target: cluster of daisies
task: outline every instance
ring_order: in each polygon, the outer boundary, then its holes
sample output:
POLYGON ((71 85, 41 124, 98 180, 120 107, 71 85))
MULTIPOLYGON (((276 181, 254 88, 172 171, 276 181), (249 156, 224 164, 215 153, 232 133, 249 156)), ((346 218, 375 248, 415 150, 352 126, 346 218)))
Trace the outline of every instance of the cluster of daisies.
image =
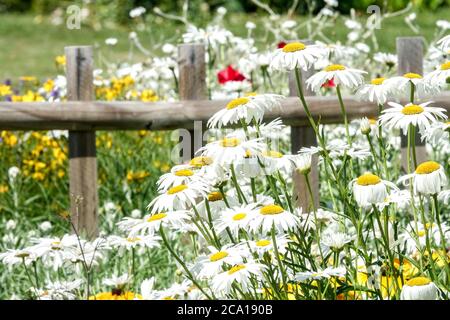
MULTIPOLYGON (((126 217, 116 224, 121 234, 85 241, 76 234, 59 238, 33 239, 34 245, 18 250, 10 250, 0 255, 0 260, 7 265, 24 267, 32 285, 31 293, 34 298, 145 299, 448 299, 450 272, 448 246, 450 242, 448 173, 449 133, 446 110, 433 102, 422 100, 445 89, 450 73, 450 62, 444 62, 426 76, 413 73, 388 78, 378 77, 365 84, 366 72, 335 63, 339 51, 333 46, 292 42, 278 49, 270 58, 270 71, 291 71, 298 82, 299 108, 303 108, 317 139, 317 146, 304 147, 296 154, 283 153, 283 144, 289 131, 279 119, 263 123, 266 113, 283 107, 283 95, 246 93, 230 101, 208 121, 212 138, 189 162, 176 165, 157 182, 158 194, 148 205, 148 214, 142 217, 126 217), (318 94, 331 80, 335 89, 345 125, 330 129, 322 125, 311 112, 301 82, 318 94), (156 289, 155 278, 138 276, 149 266, 134 256, 167 249, 175 263, 180 281, 167 288, 156 289), (109 253, 123 255, 133 262, 122 273, 102 281, 105 292, 92 292, 94 272, 109 253), (379 118, 349 121, 342 94, 344 90, 379 107, 379 118), (40 284, 38 277, 32 279, 37 263, 60 270, 72 265, 71 275, 84 274, 84 280, 40 284), (430 159, 420 159, 417 136, 426 143, 430 159), (310 77, 304 76, 318 65, 324 66, 310 77), (399 134, 407 143, 401 144, 399 134), (402 149, 403 165, 399 158, 402 149)), ((450 35, 438 42, 442 51, 450 50, 450 35)))

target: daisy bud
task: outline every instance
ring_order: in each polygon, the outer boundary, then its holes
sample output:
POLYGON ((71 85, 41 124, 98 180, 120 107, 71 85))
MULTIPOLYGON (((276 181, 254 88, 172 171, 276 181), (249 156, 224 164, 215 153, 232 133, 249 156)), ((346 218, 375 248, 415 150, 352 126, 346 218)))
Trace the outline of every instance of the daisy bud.
POLYGON ((367 117, 363 117, 365 118, 362 118, 360 124, 360 128, 361 132, 365 135, 369 134, 371 132, 371 128, 369 119, 367 117))
POLYGON ((400 298, 403 300, 437 300, 438 296, 438 290, 435 284, 429 279, 425 277, 415 277, 406 282, 402 289, 400 298))

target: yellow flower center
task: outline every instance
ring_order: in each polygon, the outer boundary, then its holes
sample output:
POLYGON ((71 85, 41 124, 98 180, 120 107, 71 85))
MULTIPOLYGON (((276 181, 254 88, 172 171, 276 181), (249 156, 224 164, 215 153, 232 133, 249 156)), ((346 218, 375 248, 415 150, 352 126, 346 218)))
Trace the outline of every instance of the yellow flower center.
POLYGON ((180 192, 188 188, 188 186, 184 184, 182 184, 177 186, 176 186, 169 189, 167 193, 170 195, 180 192))
POLYGON ((235 147, 239 145, 240 144, 240 140, 238 138, 232 137, 234 138, 225 138, 221 140, 220 140, 219 144, 223 147, 235 147))
POLYGON ((404 107, 401 112, 405 115, 413 115, 422 113, 424 111, 423 107, 422 107, 418 105, 409 105, 404 107))
POLYGON ((237 98, 231 101, 227 104, 226 109, 230 110, 242 105, 243 105, 249 102, 249 99, 244 97, 239 97, 241 98, 237 98))
POLYGON ((306 47, 306 45, 302 43, 298 42, 292 42, 294 43, 289 43, 285 45, 282 49, 282 51, 286 53, 290 52, 294 52, 304 50, 306 47))
POLYGON ((376 78, 371 80, 371 84, 374 85, 380 85, 387 79, 383 77, 379 77, 381 78, 376 78))
POLYGON ((450 70, 450 61, 449 61, 445 62, 445 63, 441 65, 440 69, 443 70, 450 70))
POLYGON ((418 166, 415 171, 416 174, 429 174, 439 169, 440 169, 440 164, 436 162, 432 161, 426 161, 428 162, 424 162, 419 165, 418 166))
POLYGON ((260 247, 264 247, 269 245, 271 242, 269 240, 263 239, 264 240, 260 240, 256 242, 256 246, 260 247))
POLYGON ((201 156, 197 157, 196 157, 190 160, 189 164, 192 166, 198 167, 202 167, 203 166, 212 164, 213 162, 212 158, 208 157, 201 156))
POLYGON ((212 202, 217 201, 223 200, 223 196, 222 196, 221 192, 210 192, 212 193, 208 194, 208 201, 212 202))
POLYGON ((422 76, 416 73, 407 73, 402 76, 409 79, 421 79, 422 77, 422 76))
POLYGON ((345 66, 338 64, 333 64, 331 65, 330 65, 326 67, 325 67, 324 71, 330 72, 333 71, 341 71, 346 69, 345 66))
POLYGON ((260 208, 260 214, 265 215, 275 215, 284 212, 284 210, 281 206, 273 204, 269 205, 267 205, 260 208))
POLYGON ((151 216, 147 219, 147 222, 151 222, 161 220, 167 216, 167 214, 165 213, 159 213, 155 214, 151 216))
POLYGON ((126 239, 128 242, 133 243, 137 242, 141 240, 141 238, 137 237, 130 237, 126 239))
POLYGON ((216 253, 211 255, 210 257, 210 261, 213 262, 220 260, 228 256, 229 254, 227 252, 223 251, 220 251, 216 253))
POLYGON ((239 213, 235 214, 232 218, 234 221, 238 221, 243 219, 248 215, 245 213, 239 213))
POLYGON ((277 151, 271 150, 267 151, 264 151, 263 154, 264 156, 274 158, 279 158, 283 157, 283 154, 277 151))
POLYGON ((411 279, 406 282, 406 285, 411 286, 422 286, 427 285, 432 282, 431 281, 431 280, 425 277, 416 277, 411 279))
POLYGON ((377 123, 377 119, 371 118, 370 117, 369 122, 371 125, 375 125, 377 123))
POLYGON ((369 173, 362 175, 357 179, 357 184, 362 186, 375 185, 381 182, 381 179, 377 176, 373 174, 369 173))
POLYGON ((192 170, 188 169, 180 169, 182 170, 178 170, 173 174, 176 176, 180 176, 178 177, 185 176, 191 176, 195 173, 192 170))
POLYGON ((234 274, 234 273, 246 268, 245 265, 236 265, 234 266, 228 270, 228 274, 230 275, 234 274))

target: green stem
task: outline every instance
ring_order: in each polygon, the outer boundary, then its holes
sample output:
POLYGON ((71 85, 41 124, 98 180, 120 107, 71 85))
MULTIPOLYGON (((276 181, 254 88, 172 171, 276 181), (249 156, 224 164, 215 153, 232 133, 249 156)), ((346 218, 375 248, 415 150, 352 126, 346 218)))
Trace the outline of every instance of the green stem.
POLYGON ((211 300, 211 296, 207 293, 206 292, 195 279, 190 271, 185 264, 178 256, 173 249, 169 244, 165 235, 165 234, 164 230, 161 223, 160 229, 160 233, 163 241, 165 245, 168 249, 169 251, 172 255, 183 268, 185 271, 187 275, 193 283, 207 298, 211 300))

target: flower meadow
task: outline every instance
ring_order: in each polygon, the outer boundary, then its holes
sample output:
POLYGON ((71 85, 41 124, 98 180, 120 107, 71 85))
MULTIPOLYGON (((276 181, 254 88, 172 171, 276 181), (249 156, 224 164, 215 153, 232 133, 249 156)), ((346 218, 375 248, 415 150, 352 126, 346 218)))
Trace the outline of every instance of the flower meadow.
MULTIPOLYGON (((224 7, 204 29, 194 25, 184 16, 175 16, 156 10, 154 14, 183 23, 185 28, 182 38, 160 45, 162 55, 155 56, 134 31, 130 35, 130 47, 150 55, 145 62, 133 64, 110 62, 93 74, 97 100, 173 101, 178 99, 176 43, 203 43, 206 50, 208 97, 213 100, 226 99, 227 103, 207 121, 208 140, 190 161, 178 164, 173 157, 174 135, 167 132, 96 133, 99 153, 100 233, 96 239, 88 239, 74 230, 67 207, 67 133, 60 131, 22 133, 1 131, 2 169, 4 177, 0 179, 1 222, 1 297, 7 299, 171 300, 176 299, 393 300, 447 300, 450 296, 450 195, 449 182, 450 126, 446 109, 433 101, 434 97, 448 90, 450 74, 450 21, 438 21, 434 39, 428 43, 424 63, 424 74, 409 73, 397 75, 397 55, 380 51, 372 23, 362 24, 352 15, 346 19, 348 34, 346 43, 336 43, 321 31, 337 17, 336 1, 326 1, 327 5, 317 14, 301 22, 277 15, 266 7, 268 18, 262 33, 255 34, 256 25, 250 21, 245 24, 246 36, 237 36, 223 27, 224 7), (298 108, 303 109, 317 140, 317 146, 303 147, 297 154, 290 153, 290 129, 278 119, 268 122, 263 118, 267 112, 280 109, 288 94, 288 74, 293 75, 298 93, 298 108), (305 89, 336 99, 340 105, 342 125, 325 125, 311 114, 305 89), (344 95, 378 105, 378 117, 351 119, 347 114, 344 95), (293 175, 303 179, 311 202, 306 208, 296 204, 293 175), (315 195, 311 172, 318 166, 320 199, 315 195), (428 159, 418 162, 416 145, 424 141, 428 159), (401 138, 406 139, 406 159, 401 160, 401 138), (299 30, 307 30, 310 41, 299 41, 299 30)), ((35 77, 22 77, 19 82, 0 84, 0 99, 8 102, 66 100, 66 78, 60 75, 41 83, 35 77)), ((145 8, 135 8, 129 14, 144 26, 145 8)), ((61 56, 54 61, 62 75, 66 59, 61 56)), ((106 39, 106 49, 114 48, 115 40, 106 39)), ((407 15, 406 23, 414 27, 414 15, 407 15)), ((379 18, 387 19, 397 13, 388 13, 379 18)))

